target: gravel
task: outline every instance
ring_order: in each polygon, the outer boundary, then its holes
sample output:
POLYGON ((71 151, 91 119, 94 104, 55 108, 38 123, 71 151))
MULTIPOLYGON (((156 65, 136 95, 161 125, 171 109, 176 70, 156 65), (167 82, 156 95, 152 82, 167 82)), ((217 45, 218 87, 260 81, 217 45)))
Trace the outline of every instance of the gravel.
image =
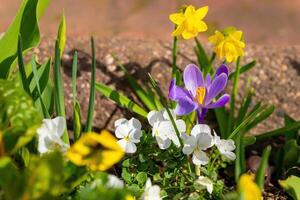
MULTIPOLYGON (((239 98, 244 95, 247 87, 247 82, 251 81, 251 85, 255 90, 253 105, 260 101, 267 103, 276 105, 276 110, 272 116, 253 130, 250 134, 258 134, 283 126, 283 116, 285 112, 297 120, 300 120, 300 88, 300 46, 271 46, 255 45, 249 44, 246 49, 245 56, 242 65, 255 59, 258 61, 256 67, 247 73, 242 75, 239 84, 239 98)), ((114 59, 113 55, 117 56, 120 61, 139 82, 143 83, 147 82, 147 72, 150 72, 159 83, 165 94, 168 90, 168 85, 170 81, 171 63, 171 43, 148 39, 119 38, 104 38, 100 39, 96 38, 97 70, 97 82, 104 83, 117 89, 136 101, 140 103, 133 94, 120 69, 114 59)), ((82 108, 83 118, 85 120, 88 105, 89 93, 89 86, 91 59, 90 41, 86 38, 73 38, 68 41, 63 58, 63 73, 68 120, 72 114, 71 70, 72 56, 77 49, 79 57, 77 86, 78 96, 82 108)), ((94 126, 96 130, 106 128, 113 131, 113 122, 122 116, 129 117, 133 114, 121 108, 97 92, 95 105, 94 126)), ((180 41, 178 61, 178 65, 182 70, 187 64, 197 61, 193 50, 193 42, 180 41)), ((53 46, 55 39, 44 37, 39 48, 34 50, 38 54, 41 61, 52 55, 54 51, 53 46)), ((235 66, 229 66, 232 71, 235 66)), ((228 90, 231 88, 231 83, 229 83, 228 90)))

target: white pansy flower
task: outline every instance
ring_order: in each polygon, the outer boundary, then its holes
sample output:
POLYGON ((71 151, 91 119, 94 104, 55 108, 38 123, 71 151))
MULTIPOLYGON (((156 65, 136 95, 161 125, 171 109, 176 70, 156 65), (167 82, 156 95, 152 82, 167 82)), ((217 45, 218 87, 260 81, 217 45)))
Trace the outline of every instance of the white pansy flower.
MULTIPOLYGON (((178 138, 175 130, 172 123, 166 110, 161 110, 163 111, 152 111, 148 113, 147 117, 150 125, 153 127, 152 132, 152 136, 156 138, 158 144, 160 149, 167 149, 171 144, 171 140, 176 146, 180 146, 180 142, 178 138)), ((173 110, 170 110, 172 116, 175 121, 175 123, 180 134, 185 134, 186 129, 186 125, 184 121, 182 120, 176 120, 176 117, 173 110)))
POLYGON ((53 119, 44 119, 41 127, 37 129, 38 139, 38 150, 41 154, 49 152, 55 150, 59 150, 62 152, 66 152, 69 147, 69 145, 65 143, 64 142, 61 138, 63 134, 66 127, 66 122, 64 117, 57 117, 53 119))
POLYGON ((160 196, 160 187, 157 185, 152 185, 152 183, 150 179, 148 178, 146 183, 144 192, 141 197, 141 200, 161 200, 162 198, 160 196))
POLYGON ((121 146, 126 153, 135 153, 137 149, 135 143, 139 143, 140 142, 141 132, 141 124, 138 119, 132 118, 130 120, 124 119, 120 119, 115 122, 116 131, 115 132, 116 137, 120 139, 117 143, 121 146))
POLYGON ((123 188, 124 186, 124 182, 117 177, 117 176, 109 174, 108 176, 108 180, 107 181, 106 186, 110 188, 123 188))
POLYGON ((213 190, 213 182, 207 177, 203 176, 199 176, 197 180, 196 179, 196 183, 197 183, 207 188, 205 189, 211 194, 213 190))
POLYGON ((231 139, 226 140, 224 139, 220 139, 220 137, 216 135, 215 131, 214 134, 214 143, 218 149, 221 154, 226 158, 230 160, 235 160, 236 158, 236 156, 234 152, 233 152, 235 149, 236 148, 233 140, 231 139))
POLYGON ((183 153, 188 155, 193 154, 192 160, 195 165, 204 165, 208 163, 209 162, 209 158, 208 157, 204 151, 205 150, 213 146, 213 136, 211 135, 211 131, 210 127, 204 124, 198 124, 193 127, 191 134, 186 140, 184 140, 185 143, 183 149, 183 153))

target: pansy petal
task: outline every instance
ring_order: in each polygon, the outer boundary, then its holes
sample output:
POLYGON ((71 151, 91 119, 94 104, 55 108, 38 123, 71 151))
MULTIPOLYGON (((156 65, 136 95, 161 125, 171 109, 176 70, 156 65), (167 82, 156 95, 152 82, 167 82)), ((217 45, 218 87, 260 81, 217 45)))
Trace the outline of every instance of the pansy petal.
POLYGON ((192 153, 194 149, 192 146, 186 145, 185 145, 182 150, 183 153, 187 155, 193 154, 192 153))
POLYGON ((197 135, 197 145, 200 149, 205 150, 208 148, 211 148, 209 147, 213 146, 214 143, 213 138, 211 134, 208 134, 204 132, 203 132, 197 135))
POLYGON ((141 135, 141 130, 135 129, 134 129, 130 132, 129 136, 130 140, 131 141, 135 143, 139 143, 140 142, 140 138, 142 134, 141 135))
POLYGON ((162 112, 153 110, 154 111, 150 111, 147 116, 148 121, 151 126, 153 127, 155 122, 163 121, 163 117, 162 112))
POLYGON ((66 127, 66 121, 64 117, 59 116, 53 119, 52 120, 53 124, 54 123, 56 127, 56 132, 55 134, 59 137, 61 137, 63 134, 66 127))
POLYGON ((194 98, 196 95, 196 90, 199 86, 200 87, 204 86, 204 82, 202 73, 199 68, 196 65, 192 64, 188 64, 184 71, 183 78, 185 85, 185 86, 192 94, 194 98))
MULTIPOLYGON (((162 111, 162 112, 164 120, 166 120, 170 121, 171 120, 168 113, 164 108, 162 111)), ((169 109, 170 113, 174 120, 176 119, 176 115, 174 110, 173 109, 169 109)))
POLYGON ((122 148, 126 153, 135 153, 137 149, 136 145, 132 142, 128 141, 124 140, 126 139, 122 139, 117 142, 122 148))
POLYGON ((171 144, 171 140, 167 139, 169 138, 160 137, 162 136, 157 136, 155 137, 157 142, 160 149, 165 149, 169 148, 171 144))
POLYGON ((176 120, 176 125, 179 132, 182 133, 186 131, 186 125, 184 121, 185 120, 183 120, 179 119, 181 120, 176 120))
POLYGON ((199 177, 199 178, 195 181, 201 185, 205 186, 208 192, 211 194, 213 190, 213 183, 208 177, 200 176, 199 177))
POLYGON ((228 67, 224 64, 223 64, 221 65, 220 66, 217 70, 215 76, 219 76, 220 74, 225 73, 228 77, 229 71, 228 67))
POLYGON ((123 118, 119 119, 114 122, 114 126, 116 129, 119 125, 124 124, 125 124, 129 121, 127 119, 123 118))
POLYGON ((236 159, 236 156, 234 152, 231 152, 229 151, 223 154, 222 155, 226 158, 233 161, 234 160, 236 159))
POLYGON ((204 165, 208 164, 209 160, 209 159, 205 152, 201 151, 194 151, 193 155, 192 160, 195 165, 204 165))
POLYGON ((194 126, 191 131, 191 135, 195 137, 199 134, 202 133, 208 133, 206 134, 211 135, 211 130, 209 126, 205 124, 198 124, 194 126))
POLYGON ((205 107, 209 109, 219 108, 220 107, 224 107, 230 100, 230 96, 227 94, 225 94, 221 96, 217 101, 206 106, 205 107))
POLYGON ((131 118, 128 122, 128 123, 130 127, 130 128, 137 129, 141 129, 141 124, 139 120, 135 118, 131 118))
POLYGON ((127 125, 123 124, 122 124, 118 126, 115 131, 115 134, 117 138, 123 138, 127 136, 128 136, 129 132, 129 127, 127 125))
POLYGON ((227 79, 228 79, 227 75, 224 73, 222 73, 222 74, 216 77, 213 81, 207 94, 205 101, 205 105, 207 105, 222 91, 223 91, 227 83, 227 79))

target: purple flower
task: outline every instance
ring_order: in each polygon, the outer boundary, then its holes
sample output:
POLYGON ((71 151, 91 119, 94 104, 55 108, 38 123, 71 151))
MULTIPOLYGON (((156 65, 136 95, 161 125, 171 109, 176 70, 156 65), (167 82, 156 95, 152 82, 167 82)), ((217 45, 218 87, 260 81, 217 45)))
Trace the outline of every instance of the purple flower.
POLYGON ((208 74, 204 80, 202 73, 198 67, 193 64, 188 64, 184 71, 183 77, 185 88, 176 86, 176 80, 174 79, 171 81, 169 89, 169 98, 172 100, 177 102, 177 105, 175 109, 175 115, 185 115, 191 112, 196 110, 198 118, 199 123, 203 122, 204 117, 208 109, 211 109, 225 106, 225 104, 229 102, 230 98, 229 94, 225 94, 215 101, 213 101, 224 89, 227 83, 228 77, 228 69, 226 65, 221 65, 217 70, 215 75, 212 79, 209 74, 208 74))

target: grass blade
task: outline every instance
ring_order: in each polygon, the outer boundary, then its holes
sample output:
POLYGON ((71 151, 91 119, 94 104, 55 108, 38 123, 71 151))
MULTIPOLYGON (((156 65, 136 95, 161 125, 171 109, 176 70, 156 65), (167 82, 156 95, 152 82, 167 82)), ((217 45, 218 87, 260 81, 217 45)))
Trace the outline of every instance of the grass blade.
POLYGON ((265 172, 267 168, 268 164, 268 160, 271 152, 271 146, 267 146, 266 149, 264 149, 262 156, 262 157, 258 170, 256 174, 256 176, 255 180, 260 189, 263 190, 264 186, 265 176, 265 172))
POLYGON ((90 86, 90 92, 89 103, 87 119, 85 130, 85 132, 88 132, 92 130, 93 123, 94 107, 95 100, 95 96, 96 88, 95 90, 96 78, 96 62, 95 49, 94 40, 92 36, 91 40, 92 56, 92 68, 90 86))
POLYGON ((226 111, 225 108, 218 108, 214 109, 214 111, 216 116, 220 131, 221 138, 227 138, 227 121, 223 119, 226 119, 227 117, 226 111))
POLYGON ((134 102, 124 95, 121 94, 117 91, 105 85, 100 83, 96 83, 96 90, 103 94, 106 97, 117 103, 118 105, 134 112, 140 115, 141 116, 146 118, 148 113, 142 108, 134 102))
MULTIPOLYGON (((242 74, 248 71, 253 68, 256 64, 257 63, 255 60, 245 65, 240 68, 240 72, 238 73, 242 74)), ((236 76, 236 72, 234 72, 230 74, 228 79, 230 80, 234 77, 236 76)))
POLYGON ((239 125, 243 120, 245 117, 249 107, 252 101, 252 97, 254 93, 254 89, 252 87, 248 93, 247 97, 245 98, 244 98, 239 111, 238 114, 237 119, 236 117, 235 127, 239 125))
POLYGON ((18 56, 19 72, 23 87, 26 92, 31 96, 30 90, 26 74, 24 62, 22 52, 22 40, 21 35, 19 35, 18 40, 18 50, 17 52, 18 56))

